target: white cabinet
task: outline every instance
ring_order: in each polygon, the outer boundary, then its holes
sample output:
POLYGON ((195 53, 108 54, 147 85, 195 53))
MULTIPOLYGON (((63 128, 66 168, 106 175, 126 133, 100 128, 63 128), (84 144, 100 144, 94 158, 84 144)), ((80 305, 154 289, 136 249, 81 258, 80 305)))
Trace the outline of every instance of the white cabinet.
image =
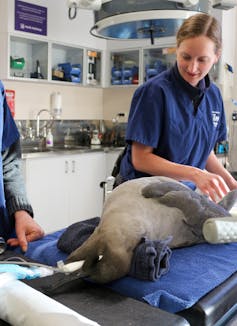
POLYGON ((70 46, 59 44, 53 44, 51 49, 52 73, 52 80, 63 81, 71 82, 81 84, 83 80, 83 49, 78 47, 78 48, 70 46))
POLYGON ((110 81, 110 85, 116 86, 117 85, 136 85, 142 83, 148 79, 154 76, 170 67, 175 61, 175 49, 173 44, 162 45, 164 46, 148 48, 143 48, 118 50, 110 52, 110 72, 111 76, 110 81))
POLYGON ((48 233, 65 227, 75 222, 96 216, 101 216, 103 201, 103 191, 100 187, 100 182, 104 180, 106 171, 105 156, 105 152, 96 152, 94 153, 87 153, 71 155, 62 155, 33 158, 28 158, 24 160, 24 171, 27 194, 34 210, 35 219, 44 229, 48 233))
POLYGON ((11 36, 10 39, 10 77, 31 78, 43 79, 48 80, 48 46, 47 42, 43 41, 36 40, 11 36))
POLYGON ((139 82, 139 50, 135 49, 137 50, 133 50, 121 51, 111 52, 111 85, 137 85, 139 82))
POLYGON ((101 80, 101 51, 94 49, 62 43, 55 42, 47 39, 35 36, 20 36, 16 33, 12 34, 0 34, 0 43, 4 51, 0 59, 1 66, 0 71, 0 78, 4 79, 25 80, 32 81, 37 79, 37 81, 58 82, 70 83, 74 85, 78 84, 83 85, 100 86, 101 80))
POLYGON ((67 181, 68 177, 66 172, 67 166, 67 162, 64 158, 58 157, 52 158, 41 158, 25 159, 25 172, 24 170, 27 194, 34 211, 34 218, 44 229, 47 232, 53 231, 67 226, 69 222, 68 207, 68 191, 67 181))
POLYGON ((171 67, 174 63, 176 59, 176 48, 174 47, 162 47, 160 48, 148 48, 143 50, 143 81, 145 81, 154 76, 171 67))
POLYGON ((70 194, 69 199, 69 222, 72 223, 77 221, 80 219, 85 219, 97 216, 101 216, 102 209, 103 203, 103 191, 100 187, 100 183, 104 180, 105 176, 105 169, 106 165, 105 160, 105 152, 93 152, 91 153, 80 154, 75 156, 69 157, 69 162, 72 162, 72 170, 68 172, 71 175, 69 179, 69 190, 70 194))

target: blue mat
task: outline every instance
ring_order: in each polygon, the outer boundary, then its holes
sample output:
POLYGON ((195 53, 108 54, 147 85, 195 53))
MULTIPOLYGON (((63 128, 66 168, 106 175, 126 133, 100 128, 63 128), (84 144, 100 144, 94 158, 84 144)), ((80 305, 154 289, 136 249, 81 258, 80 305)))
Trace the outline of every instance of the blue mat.
POLYGON ((178 249, 173 250, 170 262, 170 270, 166 275, 162 276, 160 280, 155 282, 148 282, 128 277, 123 278, 110 284, 110 287, 120 293, 139 300, 143 299, 148 303, 153 306, 173 313, 181 311, 190 307, 196 303, 200 298, 212 290, 223 282, 237 270, 237 242, 230 244, 224 244, 218 245, 202 244, 186 248, 178 249))
MULTIPOLYGON (((151 305, 173 313, 189 308, 193 305, 203 296, 222 283, 235 272, 237 271, 237 243, 223 244, 218 245, 202 244, 186 248, 172 250, 172 254, 170 260, 170 269, 168 273, 155 282, 143 281, 130 277, 125 277, 119 280, 112 282, 106 286, 126 296, 145 301, 151 305)), ((25 256, 45 264, 52 265, 56 265, 58 260, 66 260, 67 254, 61 251, 57 247, 57 240, 64 230, 61 230, 46 236, 42 239, 29 244, 29 248, 25 256)))
MULTIPOLYGON (((63 260, 64 261, 67 257, 69 255, 61 251, 57 248, 57 243, 58 239, 65 229, 63 229, 58 231, 51 234, 46 235, 46 236, 39 240, 31 242, 28 245, 28 249, 26 253, 25 254, 26 257, 38 262, 44 264, 52 266, 56 266, 59 260, 63 260)), ((21 248, 16 248, 14 251, 18 253, 22 253, 20 249, 21 248)))

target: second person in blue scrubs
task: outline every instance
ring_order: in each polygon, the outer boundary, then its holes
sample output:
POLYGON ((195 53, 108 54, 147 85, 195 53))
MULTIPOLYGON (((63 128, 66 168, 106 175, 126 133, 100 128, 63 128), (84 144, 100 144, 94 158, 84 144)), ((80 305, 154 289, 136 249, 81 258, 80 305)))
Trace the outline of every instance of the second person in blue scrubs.
POLYGON ((149 80, 138 88, 133 97, 130 110, 126 134, 127 148, 121 163, 119 175, 117 179, 118 183, 140 177, 157 175, 170 177, 186 183, 193 189, 197 188, 213 200, 220 199, 230 190, 237 188, 237 182, 225 168, 220 164, 213 151, 216 143, 226 140, 226 124, 222 98, 219 90, 215 84, 211 82, 208 74, 213 65, 217 63, 221 53, 221 28, 217 20, 209 15, 200 13, 193 16, 184 21, 177 34, 177 60, 175 65, 170 69, 149 80))
POLYGON ((21 172, 21 159, 20 136, 15 123, 10 112, 6 99, 5 88, 0 80, 0 153, 1 151, 0 160, 0 236, 6 241, 9 246, 20 246, 23 252, 26 252, 28 247, 28 243, 43 237, 44 231, 33 218, 33 210, 27 198, 23 176, 21 172))

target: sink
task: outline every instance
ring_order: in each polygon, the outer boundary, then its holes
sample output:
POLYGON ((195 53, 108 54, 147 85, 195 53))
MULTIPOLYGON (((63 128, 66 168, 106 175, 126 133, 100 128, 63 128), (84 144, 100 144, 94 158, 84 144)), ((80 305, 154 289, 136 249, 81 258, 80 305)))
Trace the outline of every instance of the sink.
POLYGON ((22 146, 21 148, 21 152, 24 153, 44 152, 48 152, 52 151, 52 148, 48 148, 33 146, 22 146))
POLYGON ((84 150, 89 148, 91 147, 83 146, 79 146, 81 145, 75 146, 66 147, 63 145, 56 145, 52 147, 48 148, 40 146, 22 145, 21 150, 23 154, 28 153, 35 153, 52 152, 62 151, 79 150, 84 150))
POLYGON ((60 145, 55 145, 53 148, 56 150, 73 150, 80 149, 78 150, 83 149, 89 148, 87 146, 77 145, 68 146, 60 145))

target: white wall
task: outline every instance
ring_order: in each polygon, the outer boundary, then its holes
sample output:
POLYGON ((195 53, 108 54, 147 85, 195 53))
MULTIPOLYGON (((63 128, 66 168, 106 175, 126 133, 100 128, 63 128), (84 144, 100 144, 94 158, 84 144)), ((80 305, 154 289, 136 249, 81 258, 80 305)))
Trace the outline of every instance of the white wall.
POLYGON ((14 89, 16 94, 15 102, 16 114, 16 119, 35 119, 38 111, 42 109, 50 109, 50 94, 55 91, 59 91, 62 96, 62 119, 69 119, 73 120, 82 119, 103 119, 103 88, 93 88, 75 86, 75 87, 64 85, 63 86, 56 84, 42 83, 8 81, 4 81, 5 88, 14 89))
MULTIPOLYGON (((50 94, 55 91, 59 91, 62 95, 63 107, 62 119, 103 119, 103 90, 100 88, 94 88, 69 85, 43 82, 3 80, 5 87, 11 89, 15 90, 16 96, 15 102, 16 112, 16 119, 35 119, 37 112, 41 109, 50 109, 50 94)), ((46 41, 61 42, 66 44, 79 46, 102 50, 106 48, 106 41, 98 38, 93 37, 89 34, 89 30, 93 24, 93 12, 88 10, 78 10, 77 17, 73 20, 68 19, 68 13, 67 0, 23 0, 23 1, 43 6, 48 8, 48 29, 46 37, 40 35, 40 39, 45 39, 46 41)), ((7 33, 14 33, 14 35, 18 35, 37 38, 38 35, 16 31, 14 29, 14 16, 15 10, 14 8, 15 0, 0 0, 0 39, 6 39, 7 33)), ((6 66, 6 61, 4 62, 2 57, 2 64, 6 66)))
MULTIPOLYGON (((237 7, 233 12, 232 22, 227 21, 226 24, 227 26, 229 23, 229 30, 227 34, 229 33, 229 37, 232 36, 232 41, 228 42, 230 44, 226 44, 226 51, 232 51, 233 55, 232 59, 230 62, 233 68, 234 73, 232 74, 226 72, 230 81, 229 85, 229 91, 227 88, 227 92, 230 92, 229 100, 225 103, 225 107, 228 119, 229 133, 230 138, 229 147, 229 153, 228 157, 229 163, 229 169, 232 171, 237 171, 237 121, 232 121, 232 113, 237 110, 237 106, 233 105, 231 101, 232 98, 237 100, 237 41, 236 37, 237 23, 237 7)), ((228 89, 228 83, 226 83, 227 87, 228 89)))
MULTIPOLYGON (((86 47, 88 46, 102 49, 106 49, 106 41, 102 39, 93 37, 88 33, 94 22, 93 12, 89 10, 78 10, 77 17, 73 20, 68 19, 68 13, 67 0, 23 0, 24 2, 28 2, 48 8, 48 32, 47 39, 49 40, 69 43, 86 47)), ((9 32, 14 32, 14 12, 15 14, 14 6, 15 0, 0 0, 1 3, 4 3, 4 7, 6 7, 6 2, 8 5, 8 17, 9 17, 7 25, 9 32)), ((5 15, 0 13, 2 20, 5 15)))
POLYGON ((106 120, 111 120, 115 117, 117 113, 126 113, 125 120, 127 119, 130 107, 131 100, 136 87, 132 86, 133 87, 116 87, 115 89, 111 88, 107 88, 103 89, 103 115, 106 120))
POLYGON ((237 171, 237 122, 232 122, 232 115, 233 111, 237 110, 237 107, 232 104, 232 98, 237 99, 237 88, 236 83, 237 79, 236 75, 237 67, 237 41, 235 32, 237 27, 237 8, 226 10, 227 11, 214 10, 213 14, 218 17, 219 16, 222 24, 223 42, 222 54, 220 61, 220 81, 218 86, 220 87, 222 93, 226 115, 228 130, 229 147, 228 162, 228 169, 232 171, 237 171), (225 64, 229 64, 233 69, 234 73, 232 73, 225 68, 225 64))
MULTIPOLYGON (((47 83, 20 82, 4 80, 5 87, 16 90, 16 119, 29 119, 35 116, 36 112, 40 109, 45 108, 49 108, 49 102, 50 94, 54 91, 59 91, 62 93, 63 105, 63 118, 72 119, 109 119, 119 112, 128 112, 130 107, 131 98, 136 87, 124 87, 106 88, 104 89, 47 83)), ((79 10, 77 19, 71 21, 68 19, 67 0, 24 0, 24 1, 48 7, 48 36, 49 40, 90 47, 101 49, 111 48, 111 49, 149 46, 149 40, 143 41, 106 41, 93 37, 89 34, 89 30, 93 24, 93 15, 91 11, 85 10, 79 10)), ((237 68, 237 59, 235 37, 237 13, 236 9, 225 11, 215 10, 216 14, 220 16, 223 23, 223 49, 221 69, 221 88, 224 98, 228 118, 234 108, 230 100, 237 93, 237 81, 236 74, 232 75, 225 70, 223 63, 226 62, 234 66, 234 72, 237 68)), ((0 0, 0 35, 5 31, 14 32, 14 0, 0 0), (6 18, 8 15, 10 19, 7 22, 6 18)), ((109 64, 106 64, 102 73, 104 78, 106 70, 108 76, 109 70, 109 64)), ((156 40, 155 45, 159 45, 163 40, 156 40)), ((169 38, 168 43, 172 42, 169 38)), ((107 55, 107 60, 109 59, 109 55, 107 55)))

